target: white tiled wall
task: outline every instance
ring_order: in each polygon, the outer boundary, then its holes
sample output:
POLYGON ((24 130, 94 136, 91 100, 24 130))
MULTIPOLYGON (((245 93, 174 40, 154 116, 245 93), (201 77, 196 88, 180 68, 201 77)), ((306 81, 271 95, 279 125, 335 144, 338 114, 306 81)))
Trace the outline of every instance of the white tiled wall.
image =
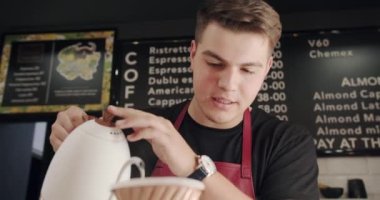
POLYGON ((363 179, 369 199, 372 200, 380 200, 380 157, 330 157, 328 158, 318 158, 319 172, 319 183, 321 183, 333 187, 344 187, 344 192, 343 197, 347 197, 347 180, 356 178, 363 179))

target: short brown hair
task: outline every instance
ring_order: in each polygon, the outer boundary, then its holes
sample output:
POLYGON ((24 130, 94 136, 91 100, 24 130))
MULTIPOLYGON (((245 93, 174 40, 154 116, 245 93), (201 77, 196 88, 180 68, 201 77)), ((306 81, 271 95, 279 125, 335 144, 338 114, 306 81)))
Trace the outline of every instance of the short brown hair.
POLYGON ((234 31, 256 32, 268 36, 272 48, 275 46, 281 36, 282 27, 279 15, 272 7, 262 0, 203 0, 205 1, 203 5, 199 10, 197 14, 197 19, 195 33, 195 40, 199 42, 205 29, 210 22, 215 22, 227 29, 234 31))

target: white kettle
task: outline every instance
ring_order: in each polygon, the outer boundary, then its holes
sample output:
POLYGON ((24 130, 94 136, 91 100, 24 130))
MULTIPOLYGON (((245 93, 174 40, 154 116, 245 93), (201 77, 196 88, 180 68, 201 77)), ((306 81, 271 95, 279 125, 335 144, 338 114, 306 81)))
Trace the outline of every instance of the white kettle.
POLYGON ((126 180, 130 180, 130 167, 124 170, 122 174, 119 176, 120 171, 130 158, 130 153, 128 144, 122 130, 104 125, 97 120, 92 119, 79 126, 68 136, 55 154, 48 168, 42 187, 40 199, 45 200, 101 200, 116 199, 111 191, 111 186, 119 179, 126 180))

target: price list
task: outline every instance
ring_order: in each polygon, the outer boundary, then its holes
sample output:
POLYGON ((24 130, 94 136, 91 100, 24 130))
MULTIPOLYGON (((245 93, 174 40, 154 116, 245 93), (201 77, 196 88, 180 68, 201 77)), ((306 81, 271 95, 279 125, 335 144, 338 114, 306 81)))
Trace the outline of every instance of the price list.
POLYGON ((121 90, 120 98, 116 104, 126 107, 133 107, 141 109, 152 107, 158 107, 165 108, 182 102, 193 97, 192 78, 192 74, 190 66, 189 48, 191 40, 185 39, 180 40, 174 40, 136 41, 123 43, 118 47, 122 53, 120 58, 118 59, 120 68, 118 72, 121 78, 120 82, 121 90))
POLYGON ((259 108, 269 113, 274 115, 282 120, 289 120, 288 113, 288 107, 286 101, 287 100, 285 76, 284 68, 283 55, 281 48, 281 42, 277 42, 276 46, 272 56, 273 58, 273 62, 272 67, 267 76, 261 88, 261 89, 256 98, 256 102, 254 104, 259 108))
POLYGON ((306 126, 314 137, 314 142, 319 155, 380 154, 380 103, 380 62, 378 58, 380 54, 380 32, 376 30, 357 30, 353 31, 334 31, 314 33, 296 33, 285 35, 282 40, 281 49, 283 53, 283 59, 286 87, 285 92, 287 96, 286 102, 289 120, 306 126))

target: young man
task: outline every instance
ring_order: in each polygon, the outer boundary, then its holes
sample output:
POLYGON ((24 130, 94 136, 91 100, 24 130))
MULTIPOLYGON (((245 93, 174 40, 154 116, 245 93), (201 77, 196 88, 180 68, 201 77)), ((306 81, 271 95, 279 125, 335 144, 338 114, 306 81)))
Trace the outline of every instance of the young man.
MULTIPOLYGON (((281 35, 281 26, 278 14, 262 0, 212 0, 206 2, 204 7, 198 11, 195 39, 191 44, 191 67, 193 71, 194 96, 190 102, 186 102, 168 109, 146 112, 129 108, 108 107, 107 110, 113 114, 122 118, 115 123, 118 128, 131 128, 135 131, 128 137, 132 154, 142 157, 146 164, 148 173, 157 176, 172 175, 195 178, 204 182, 207 188, 201 198, 208 199, 319 199, 317 184, 318 170, 314 145, 311 136, 303 128, 281 121, 256 108, 250 108, 272 64, 272 52, 281 35)), ((89 117, 78 107, 71 107, 67 110, 59 113, 56 121, 53 125, 50 140, 55 151, 64 139, 74 128, 84 122, 89 117)))

